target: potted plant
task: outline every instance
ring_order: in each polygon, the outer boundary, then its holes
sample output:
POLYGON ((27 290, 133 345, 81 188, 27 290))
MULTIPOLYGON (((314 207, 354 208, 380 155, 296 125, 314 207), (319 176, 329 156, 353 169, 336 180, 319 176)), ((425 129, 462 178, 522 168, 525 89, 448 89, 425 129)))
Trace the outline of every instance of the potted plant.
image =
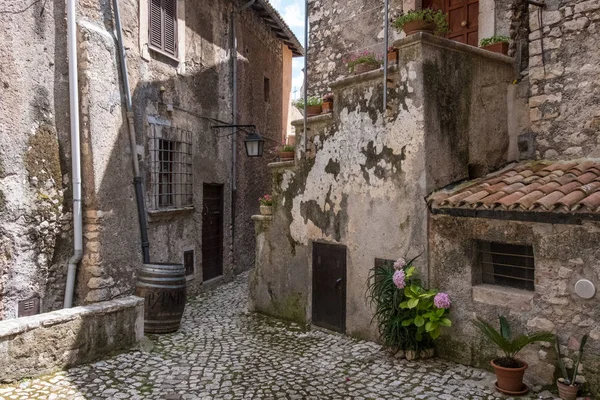
POLYGON ((396 65, 398 62, 398 49, 396 49, 393 47, 389 47, 387 51, 388 65, 396 65))
POLYGON ((283 145, 280 150, 278 154, 281 161, 293 160, 295 157, 295 146, 291 145, 283 145))
POLYGON ((556 336, 555 347, 557 352, 560 369, 563 376, 557 380, 557 384, 560 398, 564 400, 576 400, 580 386, 577 382, 577 378, 579 366, 582 356, 584 347, 588 338, 587 334, 583 336, 579 346, 576 362, 571 375, 568 374, 560 349, 558 338, 556 336))
POLYGON ((334 94, 330 92, 331 93, 328 93, 323 96, 323 100, 322 109, 323 113, 331 113, 333 112, 333 108, 334 94))
POLYGON ((357 53, 352 55, 348 58, 344 60, 348 67, 350 72, 356 75, 380 68, 382 63, 380 58, 373 52, 364 51, 366 52, 357 53))
POLYGON ((404 31, 407 36, 419 32, 434 33, 440 35, 446 34, 449 30, 448 26, 447 17, 441 10, 435 11, 433 9, 428 8, 420 10, 410 10, 405 13, 401 13, 398 18, 393 22, 398 31, 404 31))
POLYGON ((500 315, 499 319, 500 325, 500 331, 498 331, 485 321, 478 317, 473 323, 486 337, 495 343, 505 356, 491 360, 490 364, 494 368, 497 379, 496 388, 503 393, 511 395, 519 395, 527 393, 529 389, 523 382, 524 373, 528 366, 527 363, 516 358, 516 355, 527 345, 537 342, 553 342, 554 338, 553 334, 548 332, 541 332, 530 335, 524 335, 511 339, 511 329, 507 319, 500 315))
POLYGON ((294 102, 294 105, 299 109, 304 110, 307 114, 308 117, 313 116, 320 115, 322 111, 322 99, 316 96, 312 96, 307 98, 306 103, 306 107, 303 99, 300 99, 294 102))
POLYGON ((272 215, 272 196, 268 194, 265 194, 265 195, 259 198, 260 207, 260 211, 261 215, 272 215))
POLYGON ((486 50, 506 55, 508 54, 509 37, 505 36, 492 36, 492 37, 481 39, 479 46, 480 47, 486 50))

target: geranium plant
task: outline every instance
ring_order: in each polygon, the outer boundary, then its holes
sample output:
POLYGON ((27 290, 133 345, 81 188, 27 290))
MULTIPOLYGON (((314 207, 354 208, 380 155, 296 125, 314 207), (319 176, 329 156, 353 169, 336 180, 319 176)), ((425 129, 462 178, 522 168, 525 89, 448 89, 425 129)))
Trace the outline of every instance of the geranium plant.
MULTIPOLYGON (((307 97, 306 106, 317 106, 322 105, 323 101, 320 97, 314 96, 310 96, 312 97, 307 97)), ((294 106, 295 106, 300 109, 304 109, 305 107, 304 99, 299 99, 293 102, 294 106)))
POLYGON ((400 32, 407 23, 415 21, 423 21, 429 23, 435 23, 436 28, 434 33, 441 35, 448 33, 449 29, 446 14, 440 10, 435 11, 435 10, 428 8, 420 10, 410 10, 405 13, 401 13, 394 22, 394 26, 400 32))
POLYGON ((492 44, 499 43, 509 43, 509 37, 505 36, 491 36, 493 37, 485 38, 481 39, 479 45, 480 47, 484 47, 492 44))
POLYGON ((365 51, 364 52, 356 53, 351 55, 347 58, 343 60, 347 65, 350 71, 353 72, 355 67, 360 64, 371 64, 381 66, 382 62, 382 58, 373 52, 365 51))
POLYGON ((272 206, 273 202, 272 197, 270 194, 265 194, 265 195, 259 198, 259 201, 260 205, 265 206, 272 206))
POLYGON ((331 91, 323 96, 323 102, 333 102, 334 96, 334 95, 331 91))

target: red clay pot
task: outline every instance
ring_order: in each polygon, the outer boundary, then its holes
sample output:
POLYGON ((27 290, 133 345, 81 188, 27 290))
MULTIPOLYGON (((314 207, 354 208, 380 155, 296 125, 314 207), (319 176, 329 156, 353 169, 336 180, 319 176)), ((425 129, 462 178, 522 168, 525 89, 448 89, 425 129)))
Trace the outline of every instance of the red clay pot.
POLYGON ((508 54, 508 43, 500 42, 496 43, 495 43, 482 47, 483 49, 494 52, 506 55, 508 54))
POLYGON ((524 386, 523 382, 523 378, 525 371, 528 367, 528 364, 520 360, 518 360, 523 366, 519 368, 508 368, 502 367, 494 363, 494 359, 490 363, 493 368, 494 368, 497 379, 497 386, 501 391, 512 392, 514 393, 522 391, 524 386))
POLYGON ((326 101, 328 102, 323 102, 322 107, 322 113, 329 113, 333 112, 333 101, 326 101))
POLYGON ((403 30, 407 36, 420 32, 431 33, 429 34, 434 34, 435 30, 436 30, 436 26, 435 22, 419 21, 412 21, 407 23, 403 26, 403 30))
POLYGON ((308 117, 313 116, 320 115, 322 112, 322 107, 321 105, 318 105, 314 106, 307 106, 306 109, 307 115, 308 117))
POLYGON ((579 388, 577 384, 573 386, 570 386, 563 383, 557 380, 557 384, 559 393, 559 397, 563 400, 576 400, 579 388))
POLYGON ((393 50, 395 51, 389 51, 387 54, 388 61, 388 65, 396 65, 398 62, 398 50, 393 50))
POLYGON ((282 161, 285 160, 293 160, 295 156, 295 154, 292 150, 291 152, 285 151, 280 151, 278 155, 282 161))

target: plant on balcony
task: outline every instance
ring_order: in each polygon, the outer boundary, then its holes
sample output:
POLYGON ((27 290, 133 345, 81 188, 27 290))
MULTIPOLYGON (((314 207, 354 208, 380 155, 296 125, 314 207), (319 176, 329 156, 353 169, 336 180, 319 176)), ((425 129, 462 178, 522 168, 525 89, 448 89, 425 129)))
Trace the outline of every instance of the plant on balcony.
POLYGON ((279 151, 279 157, 281 161, 284 161, 293 160, 295 156, 295 145, 291 145, 287 144, 289 145, 282 145, 282 146, 279 151))
POLYGON ((491 36, 493 37, 485 38, 480 40, 479 47, 480 47, 486 50, 506 55, 508 52, 509 37, 505 36, 491 36))
POLYGON ((311 96, 306 98, 306 106, 304 102, 304 99, 300 99, 296 100, 293 104, 299 109, 304 110, 307 114, 308 117, 313 116, 320 115, 322 111, 322 104, 323 102, 321 98, 316 96, 311 96))
POLYGON ((567 369, 563 357, 560 350, 560 345, 558 340, 558 336, 556 337, 555 346, 557 353, 559 365, 563 377, 558 379, 557 384, 560 398, 564 400, 575 400, 577 396, 580 386, 577 381, 577 377, 580 363, 583 354, 583 350, 588 338, 587 334, 582 337, 577 354, 576 362, 572 370, 571 376, 567 371, 567 369))
POLYGON ((401 13, 399 17, 393 22, 398 31, 404 31, 407 36, 413 34, 420 32, 433 33, 440 35, 446 34, 449 30, 447 19, 447 15, 440 10, 435 11, 429 8, 419 10, 410 10, 405 13, 401 13))
POLYGON ((352 54, 347 58, 343 60, 347 65, 350 72, 356 74, 354 75, 360 74, 376 69, 380 68, 382 64, 381 58, 375 52, 364 51, 364 52, 352 54))
POLYGON ((330 92, 330 93, 325 94, 323 97, 323 102, 322 109, 323 113, 329 113, 333 112, 333 108, 334 94, 330 92))
POLYGON ((527 393, 528 389, 523 382, 524 373, 528 366, 525 362, 516 358, 516 355, 527 345, 538 342, 554 342, 554 335, 548 332, 540 332, 530 335, 522 335, 512 339, 511 327, 505 317, 499 315, 500 328, 499 332, 488 323, 479 317, 473 323, 485 336, 497 345, 500 350, 504 353, 503 357, 493 359, 490 363, 495 371, 497 379, 496 388, 504 393, 512 395, 519 395, 527 393))
POLYGON ((272 213, 272 206, 273 202, 272 197, 270 194, 265 194, 265 195, 259 198, 260 210, 261 214, 264 215, 271 215, 272 213))

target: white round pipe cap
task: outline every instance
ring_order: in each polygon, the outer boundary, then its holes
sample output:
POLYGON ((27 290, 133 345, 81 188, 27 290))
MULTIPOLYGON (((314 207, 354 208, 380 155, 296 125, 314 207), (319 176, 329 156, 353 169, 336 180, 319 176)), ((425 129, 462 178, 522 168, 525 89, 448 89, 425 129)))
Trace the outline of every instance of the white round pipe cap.
POLYGON ((575 293, 579 296, 584 299, 590 299, 594 297, 596 292, 595 285, 590 281, 586 279, 580 279, 575 285, 575 293))

